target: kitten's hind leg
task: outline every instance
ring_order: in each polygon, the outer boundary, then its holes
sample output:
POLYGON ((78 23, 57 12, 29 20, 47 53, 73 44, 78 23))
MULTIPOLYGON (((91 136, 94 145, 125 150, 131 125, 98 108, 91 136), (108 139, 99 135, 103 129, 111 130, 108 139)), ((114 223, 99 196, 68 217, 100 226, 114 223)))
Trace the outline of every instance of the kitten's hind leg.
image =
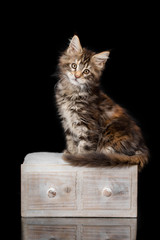
POLYGON ((87 153, 91 152, 96 151, 96 145, 91 142, 85 140, 81 140, 78 145, 78 152, 79 154, 83 153, 87 153))

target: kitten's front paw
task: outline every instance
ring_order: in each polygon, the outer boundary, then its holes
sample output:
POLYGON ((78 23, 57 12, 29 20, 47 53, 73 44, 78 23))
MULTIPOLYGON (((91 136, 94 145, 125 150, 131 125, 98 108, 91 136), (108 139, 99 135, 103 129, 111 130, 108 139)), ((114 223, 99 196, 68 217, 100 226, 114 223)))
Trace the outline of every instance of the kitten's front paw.
POLYGON ((63 154, 70 154, 70 153, 66 148, 63 152, 63 154))

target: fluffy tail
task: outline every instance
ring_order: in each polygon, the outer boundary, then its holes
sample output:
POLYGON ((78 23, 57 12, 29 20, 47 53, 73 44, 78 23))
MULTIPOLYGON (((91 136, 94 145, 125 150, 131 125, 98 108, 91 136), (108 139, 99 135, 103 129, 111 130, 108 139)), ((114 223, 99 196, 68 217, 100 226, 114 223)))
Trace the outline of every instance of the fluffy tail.
POLYGON ((104 167, 111 166, 109 167, 120 166, 133 165, 137 165, 139 166, 139 170, 141 170, 146 163, 148 162, 148 158, 147 154, 139 154, 130 156, 122 154, 114 153, 116 154, 106 154, 100 153, 94 152, 96 153, 82 154, 73 155, 67 154, 63 154, 63 159, 71 165, 73 166, 77 166, 96 167, 104 167))

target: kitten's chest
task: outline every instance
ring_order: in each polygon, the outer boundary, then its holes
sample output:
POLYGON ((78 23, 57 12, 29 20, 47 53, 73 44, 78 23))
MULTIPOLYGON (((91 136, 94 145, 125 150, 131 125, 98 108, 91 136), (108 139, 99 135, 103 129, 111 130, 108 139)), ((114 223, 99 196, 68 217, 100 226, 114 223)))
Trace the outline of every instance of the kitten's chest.
POLYGON ((84 108, 83 104, 79 101, 78 100, 74 101, 68 101, 69 100, 65 99, 64 100, 59 106, 59 114, 61 115, 64 127, 67 128, 73 128, 73 125, 77 125, 81 122, 83 121, 84 115, 84 114, 88 112, 84 109, 84 108))
POLYGON ((62 91, 59 91, 59 96, 57 99, 58 110, 62 120, 63 127, 66 129, 70 128, 70 130, 77 127, 79 128, 84 125, 88 127, 89 128, 93 128, 97 125, 98 113, 97 96, 88 96, 88 92, 79 92, 70 94, 66 94, 66 92, 62 94, 62 91))

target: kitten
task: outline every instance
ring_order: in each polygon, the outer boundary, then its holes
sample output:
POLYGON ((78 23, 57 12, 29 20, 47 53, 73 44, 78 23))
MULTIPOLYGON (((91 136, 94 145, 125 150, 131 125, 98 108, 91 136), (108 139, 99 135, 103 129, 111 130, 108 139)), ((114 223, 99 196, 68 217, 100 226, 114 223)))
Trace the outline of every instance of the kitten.
POLYGON ((126 111, 100 90, 100 77, 105 66, 105 64, 109 56, 109 51, 105 51, 97 54, 94 52, 82 47, 79 38, 75 35, 71 40, 69 45, 65 52, 60 56, 58 65, 59 75, 59 80, 56 86, 56 101, 66 138, 66 149, 63 155, 63 159, 74 166, 100 167, 122 165, 130 165, 137 164, 141 170, 146 163, 147 163, 149 154, 144 142, 140 129, 126 111))

